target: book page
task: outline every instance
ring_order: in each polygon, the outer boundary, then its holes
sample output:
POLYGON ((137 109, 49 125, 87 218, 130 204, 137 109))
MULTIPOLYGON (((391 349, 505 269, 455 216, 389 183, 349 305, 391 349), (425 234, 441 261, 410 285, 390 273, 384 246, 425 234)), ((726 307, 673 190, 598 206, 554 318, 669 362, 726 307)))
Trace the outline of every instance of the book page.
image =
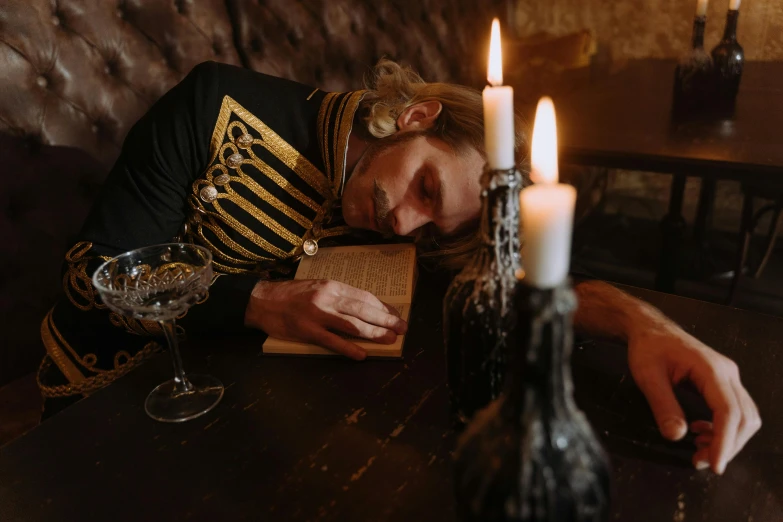
POLYGON ((382 301, 390 303, 408 303, 412 302, 416 253, 414 244, 393 244, 347 247, 321 248, 315 256, 302 258, 295 279, 328 279, 338 281, 372 293, 382 301))

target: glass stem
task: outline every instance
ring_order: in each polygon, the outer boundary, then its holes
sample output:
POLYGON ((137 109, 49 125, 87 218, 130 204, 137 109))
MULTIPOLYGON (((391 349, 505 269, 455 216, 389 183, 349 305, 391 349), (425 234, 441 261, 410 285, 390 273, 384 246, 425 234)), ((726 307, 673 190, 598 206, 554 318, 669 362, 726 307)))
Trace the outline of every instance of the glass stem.
POLYGON ((190 391, 192 387, 186 376, 179 351, 178 345, 178 341, 175 329, 175 320, 159 321, 168 343, 175 374, 174 378, 177 391, 182 392, 190 391))

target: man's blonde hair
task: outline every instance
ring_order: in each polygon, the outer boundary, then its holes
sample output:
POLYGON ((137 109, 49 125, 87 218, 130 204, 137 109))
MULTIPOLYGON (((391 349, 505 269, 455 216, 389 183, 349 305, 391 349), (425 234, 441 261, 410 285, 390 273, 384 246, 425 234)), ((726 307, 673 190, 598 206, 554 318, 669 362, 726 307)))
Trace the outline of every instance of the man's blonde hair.
MULTIPOLYGON (((372 138, 381 139, 390 137, 397 133, 397 119, 404 110, 415 104, 432 100, 440 101, 442 108, 435 125, 425 133, 438 138, 446 143, 458 154, 469 148, 474 149, 485 159, 483 109, 482 94, 477 89, 455 84, 424 81, 421 76, 408 67, 404 67, 389 59, 381 59, 364 81, 369 92, 363 98, 361 109, 367 132, 372 138)), ((433 259, 446 268, 459 268, 465 265, 481 245, 477 220, 471 227, 452 237, 437 237, 422 231, 417 238, 417 243, 424 257, 433 259)), ((517 151, 521 151, 525 142, 522 119, 516 114, 516 130, 515 143, 517 151)))

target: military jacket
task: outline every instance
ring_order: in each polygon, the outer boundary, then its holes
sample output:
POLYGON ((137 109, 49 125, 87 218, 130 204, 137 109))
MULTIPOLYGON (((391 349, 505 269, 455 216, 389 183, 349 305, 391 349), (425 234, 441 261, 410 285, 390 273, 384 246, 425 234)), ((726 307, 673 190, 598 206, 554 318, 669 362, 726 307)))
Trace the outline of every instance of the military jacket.
POLYGON ((352 232, 342 221, 338 205, 345 178, 346 150, 353 122, 364 92, 328 93, 305 85, 224 64, 209 62, 197 65, 187 77, 164 96, 131 129, 116 162, 72 249, 66 254, 63 270, 64 296, 43 319, 40 332, 47 352, 38 374, 44 398, 81 397, 96 390, 131 370, 160 349, 161 330, 156 323, 130 319, 108 310, 91 284, 91 275, 103 261, 128 250, 159 243, 183 241, 201 245, 212 251, 215 276, 206 299, 177 320, 180 333, 186 336, 202 332, 238 332, 244 330, 244 312, 254 285, 261 279, 290 274, 307 241, 315 239, 322 245, 352 232))

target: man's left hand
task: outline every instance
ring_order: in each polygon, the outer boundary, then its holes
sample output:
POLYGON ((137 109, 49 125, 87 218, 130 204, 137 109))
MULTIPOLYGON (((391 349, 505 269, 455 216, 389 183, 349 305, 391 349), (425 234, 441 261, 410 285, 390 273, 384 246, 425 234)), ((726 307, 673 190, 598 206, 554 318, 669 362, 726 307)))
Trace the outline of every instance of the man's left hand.
POLYGON ((636 330, 628 339, 628 357, 632 375, 649 402, 662 435, 671 440, 680 440, 688 431, 688 425, 684 414, 674 394, 673 385, 688 380, 697 387, 713 413, 713 421, 694 421, 689 428, 696 433, 697 450, 693 457, 694 466, 699 469, 710 467, 718 474, 722 474, 728 462, 740 451, 750 438, 762 425, 757 407, 740 380, 738 367, 733 361, 711 349, 667 319, 661 318, 650 325, 636 330))

